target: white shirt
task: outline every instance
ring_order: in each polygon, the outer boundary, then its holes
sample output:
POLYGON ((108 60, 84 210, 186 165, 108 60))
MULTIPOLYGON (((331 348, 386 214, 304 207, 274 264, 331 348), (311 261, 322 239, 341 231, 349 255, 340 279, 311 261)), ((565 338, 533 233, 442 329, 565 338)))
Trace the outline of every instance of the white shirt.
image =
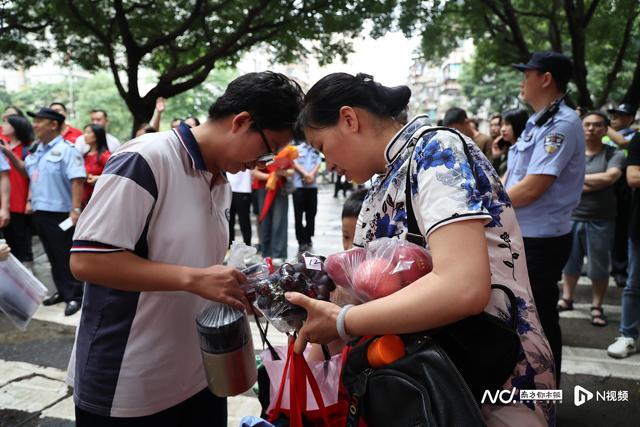
MULTIPOLYGON (((121 144, 119 140, 111 134, 107 133, 106 135, 107 143, 108 148, 111 153, 113 153, 119 148, 121 144)), ((89 145, 85 141, 84 135, 80 135, 76 140, 74 145, 83 155, 87 153, 90 149, 89 145)))
POLYGON ((233 174, 227 173, 226 175, 233 192, 240 193, 251 193, 252 191, 251 187, 252 181, 251 172, 250 170, 246 170, 233 174))
MULTIPOLYGON (((210 186, 213 176, 206 168, 197 144, 188 126, 182 125, 172 131, 147 134, 133 140, 110 158, 89 202, 76 227, 72 252, 108 253, 127 250, 152 261, 200 268, 223 263, 228 241, 228 214, 232 191, 227 183, 210 186)), ((85 283, 82 315, 70 364, 68 382, 74 386, 74 403, 82 409, 98 415, 116 417, 134 417, 151 415, 176 405, 204 389, 207 385, 201 358, 195 319, 204 308, 213 303, 188 292, 140 292, 116 290, 94 283, 85 283)))

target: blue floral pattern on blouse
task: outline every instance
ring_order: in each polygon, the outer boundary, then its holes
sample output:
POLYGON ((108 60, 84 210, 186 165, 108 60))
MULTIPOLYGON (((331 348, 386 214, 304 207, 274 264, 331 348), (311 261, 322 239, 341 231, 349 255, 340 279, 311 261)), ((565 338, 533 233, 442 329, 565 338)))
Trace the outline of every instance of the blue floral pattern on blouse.
MULTIPOLYGON (((528 279, 523 241, 510 200, 491 164, 470 139, 447 130, 428 131, 428 118, 419 116, 402 129, 389 144, 385 153, 388 162, 386 173, 377 177, 365 200, 358 222, 354 244, 361 246, 380 237, 406 238, 408 224, 405 192, 407 176, 410 170, 410 191, 413 209, 422 235, 428 237, 432 231, 450 223, 467 219, 483 219, 491 264, 492 282, 508 286, 516 296, 517 329, 521 344, 521 356, 512 376, 503 387, 507 389, 555 389, 553 360, 549 345, 540 325, 528 279), (462 144, 468 148, 466 154, 462 144)), ((533 416, 532 411, 552 425, 555 421, 555 406, 550 402, 522 402, 508 408, 519 412, 525 418, 533 416)), ((502 292, 494 291, 485 311, 510 321, 510 309, 508 300, 502 292)), ((487 418, 495 411, 506 410, 502 407, 483 405, 483 413, 487 418)))

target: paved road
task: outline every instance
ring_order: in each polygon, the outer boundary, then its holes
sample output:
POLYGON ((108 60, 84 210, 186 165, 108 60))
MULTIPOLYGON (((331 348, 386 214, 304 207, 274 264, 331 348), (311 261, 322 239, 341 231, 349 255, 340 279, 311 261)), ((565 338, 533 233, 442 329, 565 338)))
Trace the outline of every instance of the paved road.
MULTIPOLYGON (((588 307, 590 288, 588 280, 582 279, 578 288, 576 311, 562 314, 562 325, 565 344, 562 383, 564 400, 558 407, 558 426, 569 426, 638 425, 640 412, 640 354, 619 362, 606 356, 606 347, 617 334, 620 309, 620 290, 613 285, 607 295, 605 308, 611 323, 607 328, 594 328, 588 322, 588 307), (628 402, 597 402, 597 393, 611 390, 628 392, 628 402), (573 404, 573 392, 576 385, 582 386, 594 393, 594 399, 579 407, 573 404)), ((63 381, 79 315, 63 317, 63 306, 40 308, 25 333, 18 331, 0 314, 0 427, 33 426, 73 426, 73 408, 70 391, 63 381)), ((332 187, 326 186, 319 191, 319 206, 314 252, 321 254, 333 253, 341 249, 340 215, 343 197, 334 200, 332 187)), ((237 426, 241 416, 259 414, 259 404, 250 390, 244 395, 230 399, 229 426, 237 426)), ((34 270, 37 276, 51 289, 52 284, 47 261, 41 247, 36 245, 38 257, 34 270)), ((290 256, 295 255, 297 248, 293 223, 292 203, 290 203, 288 251, 290 256)), ((284 336, 272 330, 268 333, 274 344, 284 344, 284 336)), ((258 347, 260 341, 254 329, 254 341, 258 347)))

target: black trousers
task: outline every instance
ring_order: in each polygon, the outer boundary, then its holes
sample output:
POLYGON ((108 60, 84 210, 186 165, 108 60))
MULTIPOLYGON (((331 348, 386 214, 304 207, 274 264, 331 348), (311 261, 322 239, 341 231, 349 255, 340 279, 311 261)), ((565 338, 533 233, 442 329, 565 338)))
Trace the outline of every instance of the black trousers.
POLYGON ((295 226, 296 237, 299 245, 311 245, 315 230, 315 217, 317 213, 317 188, 297 188, 293 194, 295 226), (304 225, 303 222, 303 215, 304 217, 304 225))
POLYGON ((76 301, 81 302, 83 293, 83 284, 74 278, 70 270, 69 261, 74 227, 66 231, 62 231, 58 225, 69 217, 68 213, 37 211, 33 213, 33 221, 51 266, 54 283, 59 293, 65 302, 76 301))
POLYGON ((252 197, 251 193, 246 193, 232 192, 232 201, 230 210, 229 227, 229 245, 235 240, 235 220, 237 214, 240 227, 244 242, 247 246, 251 246, 251 240, 252 234, 250 217, 252 197))
POLYGON ((9 225, 2 230, 5 238, 11 249, 12 254, 21 262, 28 262, 33 261, 31 224, 31 215, 27 215, 22 213, 17 213, 11 212, 11 219, 9 225))
POLYGON ((557 307, 559 296, 558 282, 561 278, 562 271, 569 257, 572 245, 572 236, 570 233, 562 236, 547 238, 524 238, 524 242, 528 271, 533 295, 542 327, 549 342, 555 362, 556 382, 559 387, 560 381, 562 346, 562 338, 557 307))
POLYGON ((205 389, 190 398, 170 408, 149 416, 128 418, 119 418, 96 415, 85 411, 76 406, 75 410, 76 422, 76 427, 156 427, 160 426, 175 427, 227 427, 227 399, 215 396, 207 389, 205 389))
POLYGON ((631 190, 623 176, 615 185, 617 214, 615 220, 615 230, 611 248, 611 275, 621 275, 627 279, 628 255, 627 251, 628 247, 628 236, 631 206, 631 190))

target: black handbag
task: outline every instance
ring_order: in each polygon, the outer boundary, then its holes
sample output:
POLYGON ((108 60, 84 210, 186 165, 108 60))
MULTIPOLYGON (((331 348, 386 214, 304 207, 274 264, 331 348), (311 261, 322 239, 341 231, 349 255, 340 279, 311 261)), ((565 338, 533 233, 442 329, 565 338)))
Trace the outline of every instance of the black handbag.
MULTIPOLYGON (((485 312, 464 319, 431 332, 431 336, 442 346, 467 382, 478 404, 485 390, 493 391, 500 390, 514 369, 517 362, 520 349, 520 340, 517 330, 517 300, 511 289, 503 285, 491 284, 492 290, 498 289, 506 293, 510 306, 510 322, 485 312)), ((426 243, 417 224, 412 203, 409 170, 405 184, 405 191, 408 226, 407 240, 424 247, 426 243)), ((424 133, 439 130, 451 131, 459 138, 476 182, 478 182, 476 165, 462 136, 457 131, 447 128, 430 128, 424 133)), ((413 138, 414 143, 425 134, 423 133, 413 138)))
MULTIPOLYGON (((352 397, 350 426, 357 426, 357 418, 362 415, 369 426, 467 426, 484 424, 479 412, 480 399, 485 390, 500 390, 515 368, 520 350, 520 340, 517 331, 517 306, 515 296, 510 289, 502 285, 492 285, 492 289, 504 291, 509 300, 511 320, 507 321, 485 312, 436 329, 419 333, 401 335, 407 351, 407 356, 379 370, 372 369, 366 361, 366 349, 370 340, 355 346, 349 354, 343 373, 343 382, 352 397)), ((413 210, 409 180, 411 175, 408 170, 405 188, 408 223, 408 240, 424 247, 426 243, 419 230, 413 210)), ((432 128, 427 131, 440 130, 452 131, 459 136, 473 172, 476 176, 475 164, 464 141, 457 132, 444 128, 432 128)))
POLYGON ((469 427, 486 425, 467 385, 445 352, 430 336, 428 332, 399 335, 405 343, 406 356, 380 369, 371 368, 367 360, 367 348, 375 338, 369 339, 351 348, 342 375, 343 383, 350 395, 349 412, 347 418, 347 427, 358 427, 360 415, 364 418, 368 427, 402 427, 451 426, 469 427))

